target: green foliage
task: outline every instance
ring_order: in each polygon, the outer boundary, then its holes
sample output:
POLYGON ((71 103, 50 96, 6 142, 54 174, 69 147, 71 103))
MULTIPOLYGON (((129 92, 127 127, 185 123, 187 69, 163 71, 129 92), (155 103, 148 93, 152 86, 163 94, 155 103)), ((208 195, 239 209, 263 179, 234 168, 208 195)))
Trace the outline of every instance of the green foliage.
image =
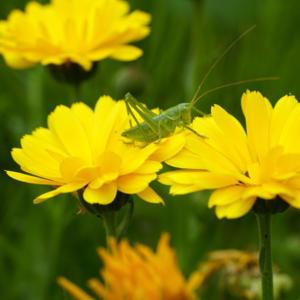
MULTIPOLYGON (((226 83, 266 76, 280 76, 279 82, 255 82, 219 90, 204 97, 197 103, 197 107, 207 113, 213 104, 219 104, 243 122, 240 101, 243 92, 247 89, 259 91, 274 104, 281 97, 289 93, 300 96, 300 60, 299 15, 300 3, 296 1, 283 2, 278 0, 229 1, 156 0, 146 1, 130 0, 132 8, 150 12, 153 17, 151 35, 137 45, 144 50, 144 56, 135 62, 127 63, 106 59, 100 63, 96 75, 82 85, 81 100, 92 107, 101 95, 108 94, 117 99, 124 97, 113 78, 127 65, 138 66, 139 71, 145 72, 144 91, 139 90, 138 100, 151 108, 159 106, 163 109, 191 100, 198 86, 208 70, 225 49, 243 32, 254 24, 259 25, 238 43, 219 63, 203 85, 202 92, 226 83)), ((3 172, 0 175, 1 199, 0 222, 0 298, 10 300, 16 299, 31 300, 70 299, 55 282, 56 276, 63 275, 82 287, 88 278, 97 276, 101 263, 96 253, 96 247, 105 245, 105 234, 101 220, 87 214, 79 216, 72 215, 78 211, 76 199, 69 195, 61 195, 37 205, 31 204, 34 197, 50 189, 14 181, 3 172)), ((254 214, 250 213, 244 217, 236 220, 217 220, 213 210, 207 208, 208 192, 201 192, 190 195, 170 197, 166 187, 156 182, 152 185, 165 201, 166 206, 149 204, 135 197, 135 211, 126 235, 131 243, 140 242, 154 247, 162 231, 169 231, 172 237, 171 244, 177 249, 180 266, 185 275, 194 270, 207 252, 218 249, 258 249, 257 227, 254 214)), ((46 68, 39 66, 28 70, 20 71, 9 69, 0 57, 0 145, 0 159, 1 169, 19 171, 19 167, 10 156, 10 149, 20 146, 20 138, 40 126, 46 126, 47 116, 59 104, 71 105, 73 95, 71 88, 55 81, 46 68)), ((284 300, 299 298, 300 238, 299 210, 291 209, 285 213, 273 217, 273 250, 274 262, 285 272, 294 277, 294 289, 284 300)), ((12 0, 0 2, 0 17, 4 20, 13 8, 24 9, 25 0, 12 0)), ((212 286, 203 300, 220 299, 212 286)), ((171 169, 165 165, 164 171, 171 169)))

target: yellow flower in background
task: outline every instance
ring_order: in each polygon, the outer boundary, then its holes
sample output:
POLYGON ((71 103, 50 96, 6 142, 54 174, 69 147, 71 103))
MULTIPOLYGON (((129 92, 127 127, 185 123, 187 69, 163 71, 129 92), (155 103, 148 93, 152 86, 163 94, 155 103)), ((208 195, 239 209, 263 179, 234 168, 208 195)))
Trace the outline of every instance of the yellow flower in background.
POLYGON ((125 102, 112 100, 109 96, 103 96, 98 101, 94 111, 83 103, 76 103, 69 108, 60 104, 48 117, 48 128, 38 128, 29 135, 24 136, 21 141, 22 149, 16 148, 12 150, 13 159, 20 165, 22 170, 35 176, 10 171, 6 172, 12 178, 29 183, 55 186, 57 188, 36 198, 33 203, 38 203, 62 193, 70 193, 84 188, 83 199, 91 204, 110 204, 115 198, 118 191, 127 194, 136 194, 145 201, 156 203, 164 202, 149 186, 150 182, 156 179, 156 172, 162 168, 161 162, 178 152, 184 146, 184 141, 179 135, 177 145, 171 144, 166 140, 159 145, 152 144, 144 148, 140 148, 130 144, 125 144, 120 138, 122 133, 129 122, 125 102))
POLYGON ((142 55, 142 49, 127 44, 144 38, 150 33, 150 29, 147 25, 151 22, 151 15, 137 10, 129 14, 130 8, 128 2, 120 0, 53 0, 47 5, 42 5, 34 1, 29 2, 26 6, 25 11, 13 10, 8 17, 7 21, 0 21, 0 50, 7 64, 12 68, 23 69, 40 63, 44 65, 52 64, 59 65, 70 62, 79 64, 86 71, 90 71, 93 62, 108 58, 125 61, 135 60, 142 55))
POLYGON ((292 206, 300 209, 300 105, 294 96, 286 96, 280 99, 273 109, 269 101, 258 92, 247 92, 242 96, 242 108, 246 121, 247 135, 239 122, 218 105, 214 105, 211 111, 212 117, 196 118, 193 123, 194 129, 209 138, 203 140, 192 134, 188 135, 185 147, 177 155, 166 161, 170 165, 181 168, 186 170, 168 172, 161 175, 159 181, 164 184, 171 185, 170 194, 185 194, 206 189, 216 189, 212 194, 208 202, 209 207, 216 206, 216 214, 218 218, 237 218, 246 214, 253 206, 258 198, 270 200, 278 196, 292 206))
POLYGON ((249 273, 258 277, 260 277, 260 273, 258 264, 259 252, 252 252, 242 251, 234 249, 230 249, 228 250, 219 250, 208 253, 208 261, 200 264, 199 268, 199 272, 201 275, 201 286, 203 286, 206 280, 212 276, 217 270, 223 269, 224 275, 226 276, 233 275, 240 276, 244 273, 249 273))
MULTIPOLYGON (((118 246, 114 238, 110 238, 111 255, 105 248, 101 248, 97 251, 103 262, 104 266, 100 273, 106 283, 107 288, 98 279, 94 278, 90 279, 87 284, 100 299, 108 300, 196 300, 195 290, 199 287, 200 274, 197 272, 192 273, 188 280, 185 280, 178 267, 175 251, 169 247, 169 242, 170 238, 168 234, 163 234, 158 244, 156 253, 146 246, 138 244, 135 248, 131 248, 127 240, 122 240, 118 246)), ((72 295, 75 299, 82 300, 90 300, 94 299, 77 286, 65 278, 60 276, 58 283, 72 295)))

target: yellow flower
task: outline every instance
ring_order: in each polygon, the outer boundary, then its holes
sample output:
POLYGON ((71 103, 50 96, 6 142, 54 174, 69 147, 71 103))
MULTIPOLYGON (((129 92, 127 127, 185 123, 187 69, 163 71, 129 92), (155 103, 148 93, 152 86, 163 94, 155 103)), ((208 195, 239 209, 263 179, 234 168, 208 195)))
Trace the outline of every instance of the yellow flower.
POLYGON ((226 275, 242 275, 242 273, 254 273, 253 270, 255 270, 255 275, 260 276, 258 265, 259 252, 249 252, 232 249, 228 250, 219 250, 208 253, 208 261, 203 263, 199 267, 199 271, 202 276, 201 287, 207 279, 212 276, 214 272, 222 268, 226 275))
MULTIPOLYGON (((110 246, 112 250, 112 254, 108 253, 106 249, 100 248, 98 252, 104 264, 104 268, 100 272, 107 285, 107 289, 98 279, 93 278, 88 281, 88 285, 98 297, 104 300, 196 300, 195 291, 199 284, 200 274, 197 272, 192 273, 188 280, 186 281, 178 268, 175 250, 170 249, 169 242, 170 238, 168 234, 163 234, 158 244, 156 254, 149 248, 143 245, 137 245, 133 250, 126 240, 122 240, 118 246, 114 238, 110 238, 110 246)), ((90 300, 94 299, 64 277, 60 277, 57 282, 74 297, 79 300, 90 300)))
POLYGON ((137 10, 128 14, 130 8, 128 2, 120 0, 53 0, 47 5, 42 5, 34 1, 29 2, 26 6, 25 13, 19 10, 13 10, 8 17, 7 21, 0 21, 0 51, 3 55, 7 64, 13 68, 23 69, 40 63, 44 65, 52 64, 59 65, 69 62, 77 63, 87 71, 91 69, 92 63, 109 57, 115 59, 125 61, 135 60, 142 55, 142 50, 134 46, 125 44, 140 40, 147 36, 150 32, 148 25, 151 19, 149 14, 137 10))
POLYGON ((195 119, 193 123, 195 130, 209 138, 203 139, 191 134, 188 135, 185 147, 176 155, 166 162, 170 165, 186 169, 178 171, 169 172, 161 175, 159 181, 164 184, 171 185, 170 194, 184 194, 207 189, 217 189, 212 194, 209 200, 209 207, 216 206, 216 213, 218 218, 237 218, 246 214, 253 206, 258 198, 270 200, 278 196, 292 206, 300 209, 300 106, 294 96, 286 96, 280 99, 273 109, 269 101, 258 92, 247 92, 242 97, 242 108, 246 121, 247 135, 239 122, 218 105, 213 106, 211 111, 212 117, 195 119))
POLYGON ((13 159, 20 165, 22 170, 38 177, 15 172, 7 171, 8 176, 27 183, 50 185, 58 188, 36 198, 33 203, 38 203, 62 193, 68 193, 84 189, 83 197, 88 203, 109 204, 114 200, 118 191, 127 194, 136 194, 145 201, 157 203, 164 201, 147 185, 157 177, 156 172, 162 168, 161 162, 178 152, 184 146, 184 140, 179 137, 177 145, 169 144, 168 139, 159 145, 152 144, 144 148, 135 147, 131 144, 126 144, 119 139, 128 123, 129 119, 124 101, 114 101, 108 96, 103 96, 98 101, 94 111, 82 103, 73 104, 71 108, 62 105, 57 107, 48 117, 48 128, 38 128, 30 135, 24 136, 21 141, 22 149, 15 148, 12 152, 13 159))

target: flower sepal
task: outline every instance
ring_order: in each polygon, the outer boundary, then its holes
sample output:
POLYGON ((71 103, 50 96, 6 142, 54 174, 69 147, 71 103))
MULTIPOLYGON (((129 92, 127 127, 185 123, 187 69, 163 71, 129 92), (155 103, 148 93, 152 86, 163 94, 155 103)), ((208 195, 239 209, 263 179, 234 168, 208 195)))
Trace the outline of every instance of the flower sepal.
POLYGON ((252 206, 252 211, 256 214, 266 215, 269 214, 276 214, 285 212, 290 206, 289 204, 278 196, 276 198, 269 200, 258 198, 257 199, 253 207, 252 206))
POLYGON ((92 77, 95 73, 97 69, 97 62, 93 62, 92 65, 91 69, 87 71, 80 65, 76 63, 71 62, 67 62, 65 63, 60 65, 52 64, 47 65, 48 69, 53 77, 58 81, 64 83, 74 85, 78 85, 82 83, 84 81, 92 77))
POLYGON ((81 206, 92 215, 101 216, 101 217, 105 214, 109 213, 113 213, 119 211, 123 206, 127 204, 131 195, 129 194, 125 194, 119 191, 117 193, 116 197, 113 202, 107 205, 93 204, 91 204, 85 201, 83 197, 83 190, 78 190, 77 193, 78 197, 77 197, 79 201, 81 206))

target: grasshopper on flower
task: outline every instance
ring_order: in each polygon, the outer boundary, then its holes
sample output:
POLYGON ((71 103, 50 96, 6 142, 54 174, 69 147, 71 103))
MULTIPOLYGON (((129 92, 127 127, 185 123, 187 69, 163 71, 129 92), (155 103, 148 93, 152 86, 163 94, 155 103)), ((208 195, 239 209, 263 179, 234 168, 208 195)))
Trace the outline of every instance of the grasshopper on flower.
POLYGON ((139 142, 146 142, 148 143, 142 147, 145 147, 156 140, 158 145, 161 141, 161 139, 172 133, 174 133, 177 127, 185 128, 191 131, 201 138, 207 138, 207 137, 198 133, 189 126, 191 122, 191 112, 192 110, 204 116, 209 116, 194 107, 194 104, 201 98, 208 93, 215 90, 229 86, 244 83, 255 81, 270 80, 277 80, 277 77, 269 77, 253 79, 227 84, 208 91, 196 98, 205 80, 211 71, 223 56, 229 51, 231 47, 257 25, 254 25, 244 33, 228 47, 212 66, 202 81, 191 103, 182 103, 163 111, 161 109, 160 114, 157 115, 142 105, 129 93, 126 94, 125 101, 128 112, 128 114, 132 116, 137 125, 133 127, 130 121, 131 128, 125 130, 122 134, 123 137, 139 142), (141 116, 144 121, 143 123, 139 123, 132 110, 133 109, 141 116))
POLYGON ((133 118, 137 124, 137 125, 128 129, 122 133, 122 136, 135 141, 143 142, 147 142, 146 146, 151 142, 158 140, 156 143, 158 144, 161 142, 161 138, 168 136, 170 133, 174 133, 177 127, 185 128, 193 132, 197 135, 203 138, 207 138, 204 136, 199 134, 188 126, 191 122, 191 109, 199 113, 205 117, 205 114, 193 107, 193 103, 182 103, 166 110, 157 115, 150 110, 145 107, 141 104, 129 93, 125 95, 125 102, 129 113, 133 118), (132 111, 131 107, 142 117, 144 121, 143 123, 139 123, 132 111))

